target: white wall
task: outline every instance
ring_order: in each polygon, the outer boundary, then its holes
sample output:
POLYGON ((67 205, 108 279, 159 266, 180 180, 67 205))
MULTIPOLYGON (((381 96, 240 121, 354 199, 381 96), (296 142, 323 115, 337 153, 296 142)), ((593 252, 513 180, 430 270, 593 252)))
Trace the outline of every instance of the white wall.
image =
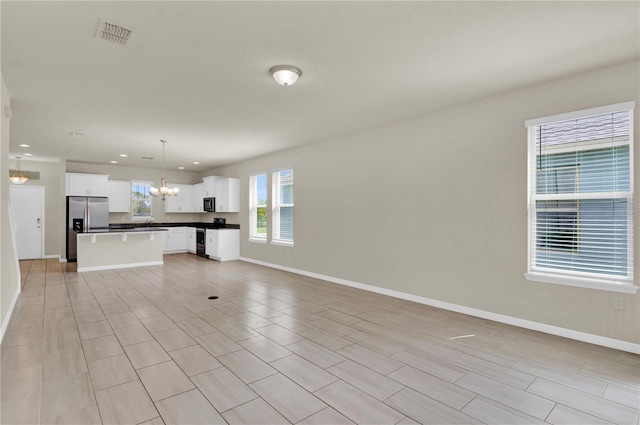
MULTIPOLYGON (((639 61, 634 61, 517 90, 487 99, 436 112, 421 118, 369 130, 211 170, 203 174, 241 177, 241 255, 256 260, 353 281, 495 313, 634 343, 640 343, 640 294, 624 295, 625 311, 612 309, 612 293, 601 291, 525 281, 523 274, 527 268, 527 136, 523 121, 533 118, 632 100, 638 104, 635 115, 635 163, 638 168, 640 113, 639 61), (248 174, 275 169, 292 165, 295 170, 295 244, 293 248, 248 242, 248 174)), ((635 282, 639 285, 640 249, 636 248, 635 282)), ((639 212, 637 196, 633 210, 639 212)), ((635 239, 640 240, 638 228, 636 224, 635 239)))
POLYGON ((8 215, 9 179, 9 150, 10 122, 4 112, 5 106, 10 106, 10 97, 3 79, 0 74, 1 84, 0 107, 0 173, 2 177, 0 181, 0 294, 0 339, 4 335, 11 313, 14 300, 20 288, 20 273, 17 263, 8 215))

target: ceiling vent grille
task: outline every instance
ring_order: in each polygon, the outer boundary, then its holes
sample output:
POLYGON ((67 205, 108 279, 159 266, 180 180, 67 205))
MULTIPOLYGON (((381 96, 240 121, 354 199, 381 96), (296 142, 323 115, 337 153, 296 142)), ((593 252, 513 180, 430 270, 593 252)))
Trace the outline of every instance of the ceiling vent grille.
POLYGON ((129 40, 133 32, 133 30, 117 24, 101 19, 96 32, 95 37, 121 45, 125 45, 129 40))

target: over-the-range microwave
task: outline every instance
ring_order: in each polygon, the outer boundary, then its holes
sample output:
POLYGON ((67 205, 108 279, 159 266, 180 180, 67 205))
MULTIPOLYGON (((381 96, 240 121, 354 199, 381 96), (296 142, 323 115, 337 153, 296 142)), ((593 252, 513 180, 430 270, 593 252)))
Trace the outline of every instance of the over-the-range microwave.
POLYGON ((206 212, 215 212, 215 197, 209 197, 203 199, 203 210, 206 212))

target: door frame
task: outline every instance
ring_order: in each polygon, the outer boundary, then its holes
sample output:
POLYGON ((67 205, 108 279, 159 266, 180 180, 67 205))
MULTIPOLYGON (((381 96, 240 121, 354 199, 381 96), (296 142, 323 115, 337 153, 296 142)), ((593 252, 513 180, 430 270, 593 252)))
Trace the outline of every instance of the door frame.
MULTIPOLYGON (((19 191, 28 189, 31 190, 39 190, 40 194, 41 202, 41 246, 40 259, 45 258, 45 210, 46 212, 45 203, 45 186, 36 186, 34 185, 24 186, 10 185, 10 194, 14 190, 19 191)), ((12 203, 14 210, 14 220, 16 220, 16 238, 20 236, 18 233, 19 231, 17 224, 17 218, 15 212, 15 199, 12 199, 12 203)), ((16 258, 20 259, 19 258, 19 254, 16 249, 16 258)), ((16 241, 16 248, 17 246, 17 239, 16 241)))

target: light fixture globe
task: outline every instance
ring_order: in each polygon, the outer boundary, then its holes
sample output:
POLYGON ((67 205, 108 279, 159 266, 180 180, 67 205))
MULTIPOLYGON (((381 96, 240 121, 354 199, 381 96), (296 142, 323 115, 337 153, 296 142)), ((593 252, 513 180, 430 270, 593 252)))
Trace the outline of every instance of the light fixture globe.
POLYGON ((301 76, 302 72, 299 68, 293 66, 287 65, 279 65, 271 68, 270 73, 276 82, 281 85, 286 87, 294 84, 298 79, 301 76))

